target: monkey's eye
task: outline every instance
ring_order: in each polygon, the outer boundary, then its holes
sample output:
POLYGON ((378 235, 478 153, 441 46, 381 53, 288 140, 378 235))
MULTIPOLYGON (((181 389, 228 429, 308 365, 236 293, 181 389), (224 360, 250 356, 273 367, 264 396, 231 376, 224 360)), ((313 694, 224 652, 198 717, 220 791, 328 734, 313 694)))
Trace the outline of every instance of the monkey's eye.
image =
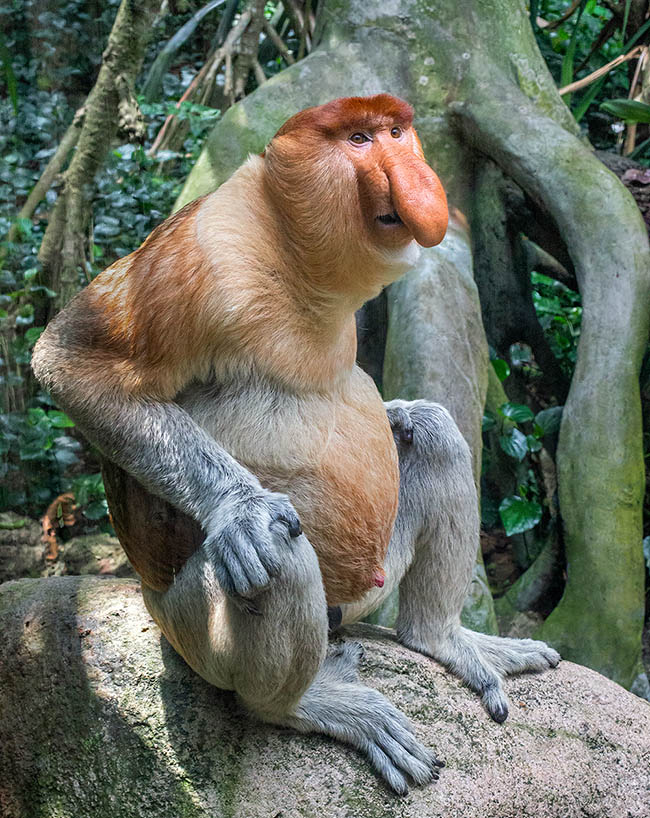
POLYGON ((402 129, 398 126, 394 126, 391 130, 390 133, 392 137, 397 139, 397 138, 401 137, 402 133, 402 129))
POLYGON ((356 132, 349 137, 349 141, 357 145, 363 144, 370 141, 369 137, 364 134, 360 132, 356 132))

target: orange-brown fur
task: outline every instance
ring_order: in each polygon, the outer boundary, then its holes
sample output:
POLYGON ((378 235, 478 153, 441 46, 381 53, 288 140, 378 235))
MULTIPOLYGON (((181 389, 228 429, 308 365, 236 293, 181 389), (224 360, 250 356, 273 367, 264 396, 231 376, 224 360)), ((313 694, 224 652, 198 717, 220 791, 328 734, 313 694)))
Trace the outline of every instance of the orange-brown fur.
MULTIPOLYGON (((52 329, 66 336, 66 347, 80 353, 73 366, 83 366, 89 397, 109 390, 124 400, 179 401, 190 384, 213 383, 238 395, 223 411, 228 423, 213 418, 205 427, 226 450, 259 477, 264 486, 288 494, 319 557, 329 603, 357 600, 371 587, 385 556, 396 513, 399 481, 396 450, 380 396, 369 378, 355 367, 356 344, 354 310, 403 272, 409 261, 402 258, 415 233, 426 244, 442 239, 447 205, 435 174, 425 165, 407 104, 381 94, 368 109, 368 100, 341 100, 298 114, 279 131, 262 158, 254 157, 215 193, 193 202, 158 227, 138 250, 108 268, 75 300, 52 329), (283 396, 282 406, 268 408, 255 436, 246 431, 252 406, 272 390, 283 396), (378 128, 373 151, 358 152, 344 142, 348 129, 378 128), (376 217, 397 208, 406 223, 388 232, 377 226, 376 217), (398 142, 385 130, 397 124, 405 132, 398 142), (285 404, 297 407, 288 415, 285 404)), ((151 496, 117 466, 106 466, 106 485, 118 535, 143 581, 159 591, 165 588, 202 540, 200 527, 164 501, 151 496)))

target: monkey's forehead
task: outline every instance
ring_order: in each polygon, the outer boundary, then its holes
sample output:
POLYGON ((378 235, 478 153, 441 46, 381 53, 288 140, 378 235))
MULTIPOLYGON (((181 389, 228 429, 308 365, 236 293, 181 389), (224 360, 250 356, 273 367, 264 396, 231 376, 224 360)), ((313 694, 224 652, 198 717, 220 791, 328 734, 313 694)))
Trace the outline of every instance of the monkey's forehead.
POLYGON ((365 129, 394 125, 409 128, 412 124, 414 111, 411 106, 403 100, 388 94, 383 93, 367 97, 352 97, 340 98, 319 106, 306 109, 291 117, 279 130, 275 136, 281 136, 296 130, 311 129, 330 136, 344 130, 365 129))

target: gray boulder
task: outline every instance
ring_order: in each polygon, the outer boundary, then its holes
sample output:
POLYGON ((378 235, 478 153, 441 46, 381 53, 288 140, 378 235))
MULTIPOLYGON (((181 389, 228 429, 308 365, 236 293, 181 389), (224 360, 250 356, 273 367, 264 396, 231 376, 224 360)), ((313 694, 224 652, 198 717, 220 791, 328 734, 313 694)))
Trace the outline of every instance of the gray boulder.
POLYGON ((437 664, 398 645, 391 631, 366 624, 347 629, 343 638, 360 640, 367 649, 361 672, 368 684, 382 691, 412 719, 419 737, 447 762, 438 783, 400 798, 391 794, 362 757, 353 750, 321 736, 303 736, 257 722, 241 710, 231 694, 213 688, 193 673, 168 645, 145 610, 137 581, 94 577, 55 577, 7 582, 0 587, 0 814, 5 818, 114 817, 199 818, 373 818, 377 816, 467 818, 571 817, 640 818, 650 817, 650 705, 591 670, 564 661, 556 671, 507 681, 512 713, 503 726, 491 721, 474 695, 437 664))

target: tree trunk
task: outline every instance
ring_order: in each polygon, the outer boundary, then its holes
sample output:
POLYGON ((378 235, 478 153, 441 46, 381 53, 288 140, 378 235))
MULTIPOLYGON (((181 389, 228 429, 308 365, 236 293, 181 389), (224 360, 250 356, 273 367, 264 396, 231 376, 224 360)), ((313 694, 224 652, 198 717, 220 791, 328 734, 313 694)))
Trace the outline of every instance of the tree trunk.
MULTIPOLYGON (((319 19, 320 44, 309 57, 278 75, 228 113, 217 126, 185 186, 179 205, 217 187, 252 152, 259 152, 278 127, 297 110, 340 96, 389 91, 412 102, 426 155, 442 177, 452 205, 471 216, 475 167, 487 155, 549 215, 565 242, 577 273, 584 304, 583 327, 576 369, 565 410, 559 445, 559 490, 568 561, 568 580, 564 597, 543 628, 543 634, 569 658, 582 662, 629 686, 638 672, 644 604, 641 523, 643 473, 638 372, 648 333, 650 290, 648 240, 632 198, 579 138, 579 129, 560 97, 536 45, 523 0, 395 0, 390 6, 361 0, 333 0, 325 3, 319 19)), ((411 336, 388 371, 400 371, 396 383, 409 385, 409 393, 448 399, 477 456, 482 384, 478 373, 485 362, 485 347, 462 327, 471 314, 457 315, 458 305, 467 310, 469 285, 462 275, 451 274, 425 297, 435 300, 435 320, 446 313, 433 343, 430 330, 411 336), (431 365, 421 368, 427 353, 431 365)), ((423 251, 418 271, 393 288, 390 300, 396 305, 404 292, 440 263, 441 253, 458 272, 467 268, 465 243, 423 251)))
POLYGON ((64 176, 64 185, 48 223, 39 254, 43 269, 45 283, 56 292, 51 311, 53 316, 78 292, 80 272, 85 270, 85 244, 95 175, 104 162, 112 141, 120 127, 132 127, 137 117, 133 92, 136 77, 140 69, 155 12, 160 4, 158 0, 146 0, 136 3, 131 0, 123 0, 118 11, 103 58, 103 62, 96 82, 85 103, 85 115, 74 156, 64 176))

